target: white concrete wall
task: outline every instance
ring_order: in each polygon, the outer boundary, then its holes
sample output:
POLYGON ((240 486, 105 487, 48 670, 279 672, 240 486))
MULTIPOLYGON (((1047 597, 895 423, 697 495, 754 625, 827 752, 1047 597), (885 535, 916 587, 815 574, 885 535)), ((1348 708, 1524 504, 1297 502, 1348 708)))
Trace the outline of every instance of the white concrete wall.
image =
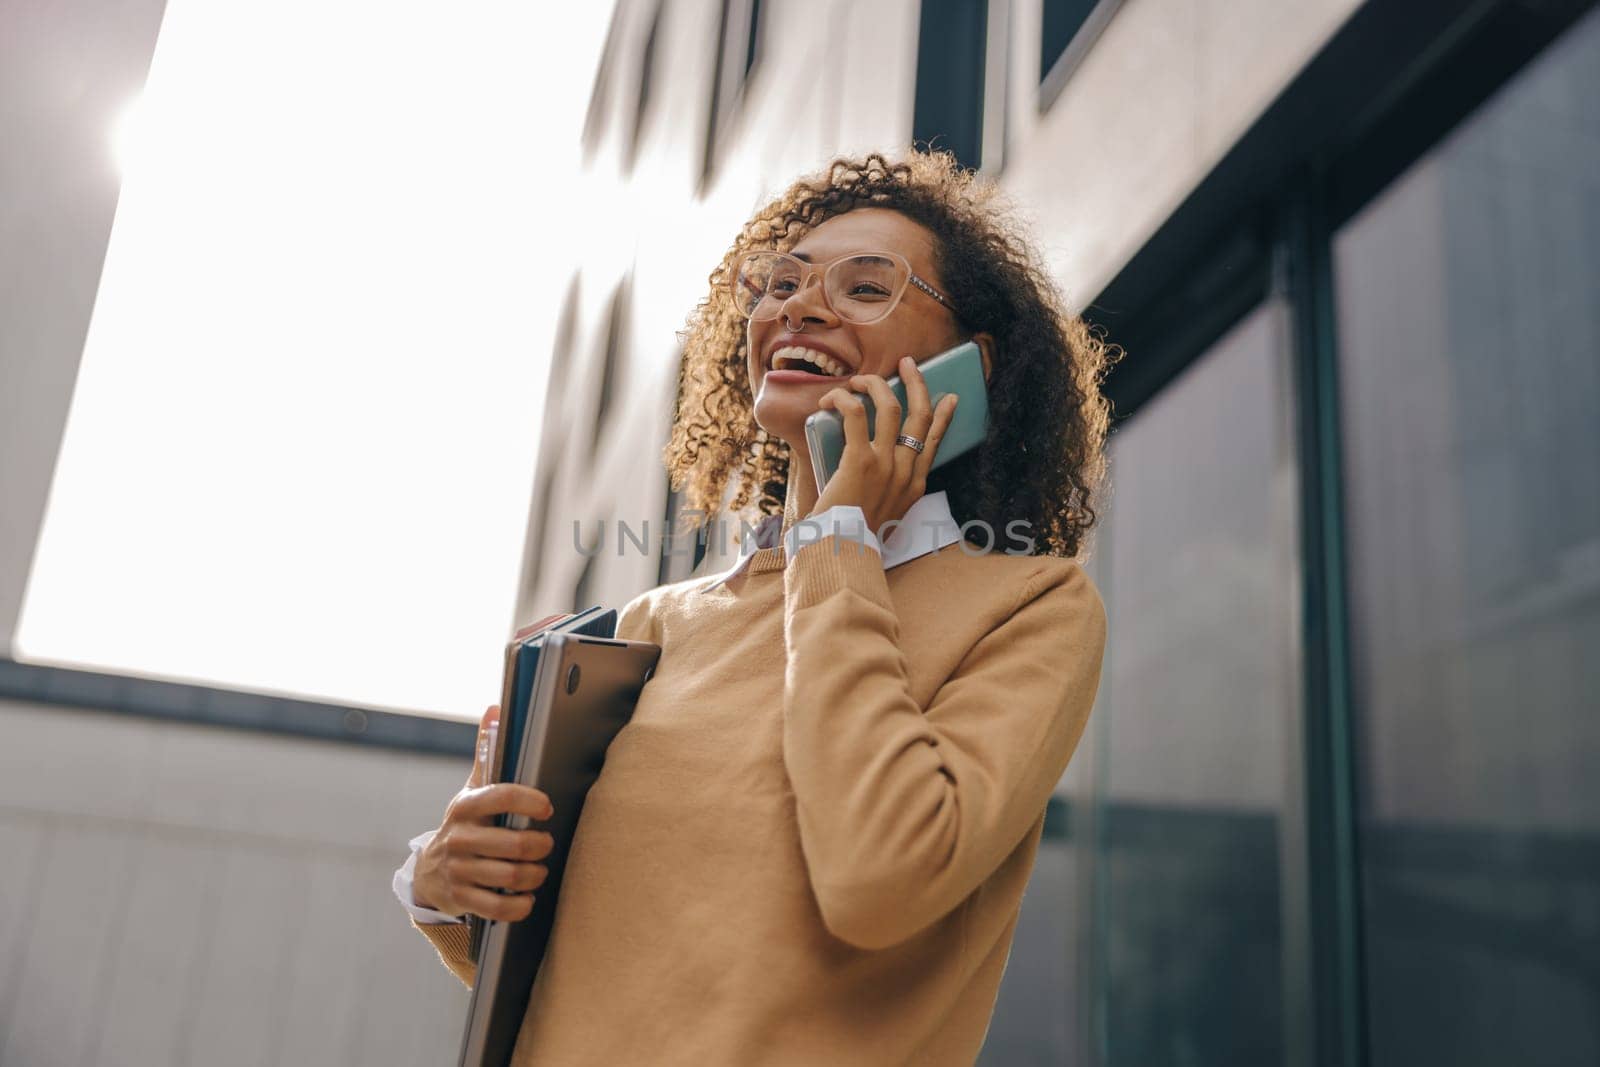
POLYGON ((389 886, 411 835, 438 824, 445 804, 466 777, 460 761, 0 700, 0 1062, 10 1067, 173 1067, 206 1065, 423 1067, 455 1061, 468 994, 409 923, 389 886))
POLYGON ((1012 67, 1006 161, 1002 180, 1032 214, 1054 274, 1074 306, 1084 307, 1120 270, 1360 4, 1360 0, 1125 0, 1048 110, 1039 111, 1040 0, 1012 0, 1012 67))

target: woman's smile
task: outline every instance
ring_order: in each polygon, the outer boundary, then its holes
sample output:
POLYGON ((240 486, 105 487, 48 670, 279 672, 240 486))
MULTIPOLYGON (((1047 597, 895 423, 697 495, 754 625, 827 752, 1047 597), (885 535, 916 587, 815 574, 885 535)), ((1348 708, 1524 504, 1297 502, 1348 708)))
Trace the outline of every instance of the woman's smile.
POLYGON ((810 385, 833 386, 854 374, 851 364, 832 349, 812 340, 785 332, 772 342, 763 363, 765 368, 762 378, 763 383, 769 382, 774 385, 810 385))

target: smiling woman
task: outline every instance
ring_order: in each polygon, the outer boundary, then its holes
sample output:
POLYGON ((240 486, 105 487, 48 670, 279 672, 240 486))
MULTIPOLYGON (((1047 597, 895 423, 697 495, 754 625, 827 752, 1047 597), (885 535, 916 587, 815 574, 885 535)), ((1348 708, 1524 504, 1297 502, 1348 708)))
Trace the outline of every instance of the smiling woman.
MULTIPOLYGON (((736 509, 754 500, 767 515, 733 567, 642 593, 621 610, 616 636, 661 644, 662 658, 588 797, 569 852, 551 939, 517 1041, 512 1063, 971 1065, 983 1043, 1051 796, 1082 736, 1098 687, 1107 624, 1100 595, 1074 556, 1093 521, 1107 411, 1096 387, 1107 353, 1061 304, 986 188, 943 156, 914 154, 904 163, 841 161, 760 212, 727 253, 690 325, 668 468, 695 505, 714 507, 737 476, 736 509), (965 340, 981 347, 992 399, 989 440, 928 477, 958 397, 932 404, 917 364, 965 340), (819 495, 806 451, 805 418, 828 407, 842 414, 846 441, 838 468, 819 495), (958 518, 1029 530, 1033 552, 971 552, 958 518), (873 397, 877 430, 869 440, 861 395, 873 397), (903 406, 885 382, 894 374, 906 385, 903 406)), ((394 880, 402 903, 454 973, 472 983, 463 912, 514 920, 532 913, 552 840, 492 825, 498 812, 543 810, 549 800, 530 787, 468 783, 394 880)))

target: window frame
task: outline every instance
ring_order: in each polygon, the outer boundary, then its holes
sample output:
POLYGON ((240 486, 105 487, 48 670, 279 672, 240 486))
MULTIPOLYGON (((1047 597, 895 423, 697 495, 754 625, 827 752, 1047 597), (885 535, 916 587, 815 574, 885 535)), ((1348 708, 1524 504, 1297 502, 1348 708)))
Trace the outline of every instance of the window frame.
MULTIPOLYGON (((1037 95, 1037 110, 1041 115, 1049 111, 1071 78, 1122 6, 1124 0, 1099 0, 1071 35, 1067 44, 1046 69, 1040 69, 1037 95)), ((1041 68, 1043 64, 1042 48, 1044 8, 1050 0, 1041 0, 1040 12, 1041 68)))
POLYGON ((769 13, 763 11, 761 0, 721 0, 700 179, 700 192, 703 196, 713 183, 720 160, 743 106, 751 84, 762 69, 766 18, 769 13))

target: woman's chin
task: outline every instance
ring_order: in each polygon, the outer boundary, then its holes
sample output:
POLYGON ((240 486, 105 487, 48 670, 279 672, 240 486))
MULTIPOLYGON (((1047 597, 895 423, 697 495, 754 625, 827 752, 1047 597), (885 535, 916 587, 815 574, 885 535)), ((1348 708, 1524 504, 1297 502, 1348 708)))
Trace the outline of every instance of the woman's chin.
POLYGON ((803 439, 805 419, 819 409, 815 399, 808 403, 796 403, 793 397, 774 397, 764 390, 757 398, 754 408, 755 422, 769 434, 792 444, 803 439))

